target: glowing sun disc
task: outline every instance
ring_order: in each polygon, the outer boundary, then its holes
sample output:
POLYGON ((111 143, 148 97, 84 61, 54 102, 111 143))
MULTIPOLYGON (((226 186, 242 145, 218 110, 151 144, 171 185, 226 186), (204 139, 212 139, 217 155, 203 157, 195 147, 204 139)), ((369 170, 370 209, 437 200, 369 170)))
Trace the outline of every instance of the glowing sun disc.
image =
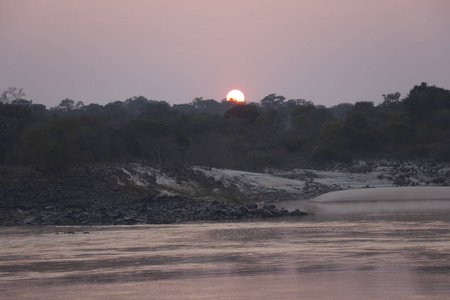
POLYGON ((226 99, 228 101, 232 101, 241 103, 245 101, 245 97, 242 91, 235 89, 233 90, 232 90, 227 94, 226 99))

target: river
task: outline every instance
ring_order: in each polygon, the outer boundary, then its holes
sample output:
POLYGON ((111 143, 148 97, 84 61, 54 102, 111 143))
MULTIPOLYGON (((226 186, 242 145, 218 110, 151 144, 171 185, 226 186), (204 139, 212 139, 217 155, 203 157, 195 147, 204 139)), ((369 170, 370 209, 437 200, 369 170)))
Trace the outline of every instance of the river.
POLYGON ((326 218, 309 217, 280 219, 273 221, 210 222, 160 225, 68 227, 49 226, 41 227, 0 227, 0 299, 450 299, 450 218, 448 214, 371 215, 354 217, 326 218))

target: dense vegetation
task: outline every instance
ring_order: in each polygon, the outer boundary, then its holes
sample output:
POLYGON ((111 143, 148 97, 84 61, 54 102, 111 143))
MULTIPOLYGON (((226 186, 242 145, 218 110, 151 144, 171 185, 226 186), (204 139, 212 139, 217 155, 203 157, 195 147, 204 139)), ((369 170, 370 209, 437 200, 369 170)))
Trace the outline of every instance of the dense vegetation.
POLYGON ((110 103, 106 105, 76 103, 70 99, 65 99, 56 107, 48 109, 44 106, 25 99, 22 90, 11 88, 0 96, 0 165, 31 165, 42 171, 64 171, 73 166, 86 165, 101 162, 121 162, 138 161, 161 167, 199 165, 254 170, 258 170, 266 167, 285 168, 303 167, 306 162, 348 161, 357 158, 387 157, 392 158, 430 158, 447 161, 450 157, 450 91, 423 83, 413 87, 407 96, 402 99, 399 93, 383 95, 384 101, 379 105, 369 102, 344 103, 329 108, 301 99, 286 100, 282 95, 270 94, 258 103, 242 104, 196 98, 191 103, 170 106, 167 102, 150 100, 141 96, 110 103))

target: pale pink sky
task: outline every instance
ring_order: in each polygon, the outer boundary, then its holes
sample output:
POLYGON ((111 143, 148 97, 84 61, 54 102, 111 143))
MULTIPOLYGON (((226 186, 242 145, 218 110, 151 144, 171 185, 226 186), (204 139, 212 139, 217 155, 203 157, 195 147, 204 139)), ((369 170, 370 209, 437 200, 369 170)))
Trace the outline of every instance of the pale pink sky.
POLYGON ((381 94, 400 91, 404 96, 414 85, 423 82, 450 89, 450 0, 235 0, 0 0, 0 92, 11 86, 22 87, 27 94, 27 98, 50 107, 57 105, 64 98, 91 103, 103 104, 140 95, 156 100, 165 100, 172 104, 189 102, 198 97, 222 100, 230 89, 242 89, 248 101, 258 101, 270 93, 276 93, 287 98, 303 98, 327 106, 345 102, 368 101, 381 102, 381 94))

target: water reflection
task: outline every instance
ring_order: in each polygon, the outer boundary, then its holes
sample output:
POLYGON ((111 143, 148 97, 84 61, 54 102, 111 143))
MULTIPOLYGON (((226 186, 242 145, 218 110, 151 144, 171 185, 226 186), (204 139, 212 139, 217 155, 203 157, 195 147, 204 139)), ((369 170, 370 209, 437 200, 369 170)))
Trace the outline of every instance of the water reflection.
POLYGON ((30 294, 34 300, 59 296, 80 298, 119 299, 127 298, 188 299, 210 298, 214 294, 226 299, 272 299, 276 298, 297 299, 300 293, 306 298, 331 298, 335 299, 412 297, 437 298, 450 294, 450 265, 449 220, 446 215, 366 215, 348 220, 334 219, 318 220, 314 217, 273 221, 243 222, 199 223, 172 225, 70 227, 0 228, 0 292, 7 298, 25 298, 30 294), (76 234, 61 234, 71 230, 76 234))

